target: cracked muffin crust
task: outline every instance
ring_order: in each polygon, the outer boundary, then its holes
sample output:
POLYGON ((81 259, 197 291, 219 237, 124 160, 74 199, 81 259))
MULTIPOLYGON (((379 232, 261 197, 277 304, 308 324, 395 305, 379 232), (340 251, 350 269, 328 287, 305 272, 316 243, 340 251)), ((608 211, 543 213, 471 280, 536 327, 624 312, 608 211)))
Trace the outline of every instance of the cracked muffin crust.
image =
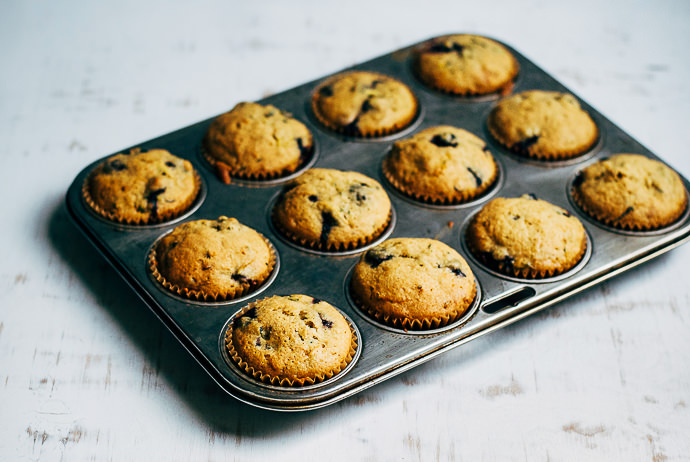
POLYGON ((313 142, 312 135, 308 128, 290 114, 272 105, 264 105, 248 102, 238 103, 231 111, 217 117, 210 125, 203 141, 205 157, 216 169, 222 181, 229 183, 231 177, 261 180, 276 178, 290 174, 306 163, 313 152, 313 142))
POLYGON ((439 126, 426 129, 409 138, 396 141, 383 163, 383 170, 387 179, 396 189, 409 196, 424 202, 443 204, 456 204, 466 202, 480 195, 489 189, 497 179, 498 171, 496 163, 484 141, 468 131, 450 126, 439 126))
POLYGON ((518 62, 512 54, 502 45, 490 39, 480 36, 463 34, 436 37, 423 46, 417 54, 415 63, 417 76, 428 86, 440 91, 458 95, 482 95, 499 92, 508 94, 519 71, 518 62))
POLYGON ((147 151, 133 149, 128 153, 116 154, 98 165, 88 177, 83 186, 83 196, 88 205, 100 215, 113 221, 129 224, 150 224, 172 219, 186 211, 194 203, 200 188, 200 180, 191 163, 178 157, 163 149, 154 149, 147 151))
POLYGON ((474 256, 486 266, 506 275, 525 278, 538 278, 551 277, 565 272, 576 266, 586 252, 587 242, 585 230, 579 219, 565 210, 546 201, 537 199, 533 194, 515 198, 496 198, 490 201, 471 219, 465 236, 468 247, 474 256))
POLYGON ((600 160, 578 172, 573 182, 572 193, 573 199, 584 212, 599 222, 616 228, 630 230, 651 230, 667 226, 676 221, 686 210, 688 201, 685 187, 679 175, 663 163, 638 154, 617 154, 600 160))
POLYGON ((501 100, 490 113, 487 124, 492 137, 509 150, 519 155, 540 160, 559 160, 573 158, 590 150, 598 139, 598 128, 588 113, 582 109, 576 98, 569 94, 550 91, 532 90, 516 94, 501 100))
POLYGON ((149 257, 149 264, 153 275, 163 286, 177 294, 192 299, 210 301, 219 301, 239 297, 260 286, 270 275, 275 265, 275 256, 273 248, 265 237, 253 229, 242 224, 236 219, 222 216, 215 220, 199 220, 183 223, 161 238, 149 257))
POLYGON ((336 75, 326 80, 317 87, 312 96, 312 110, 318 120, 327 127, 335 131, 349 136, 368 137, 381 136, 399 131, 409 125, 417 114, 417 99, 405 84, 391 77, 373 72, 357 71, 336 75))
POLYGON ((239 315, 234 318, 226 334, 226 348, 231 359, 243 370, 256 379, 275 385, 298 386, 317 383, 332 377, 343 369, 351 362, 357 347, 356 338, 348 322, 340 312, 327 302, 305 295, 274 296, 252 303, 239 315))
POLYGON ((353 271, 350 288, 353 300, 361 309, 380 322, 397 328, 418 330, 438 328, 449 324, 461 318, 474 301, 477 291, 475 278, 468 264, 458 252, 438 240, 423 238, 395 238, 384 241, 363 254, 353 271))
POLYGON ((379 183, 368 176, 355 172, 319 168, 309 170, 286 185, 272 210, 272 218, 277 229, 286 237, 297 244, 314 249, 341 251, 363 246, 377 238, 387 228, 391 215, 391 205, 389 197, 379 183))

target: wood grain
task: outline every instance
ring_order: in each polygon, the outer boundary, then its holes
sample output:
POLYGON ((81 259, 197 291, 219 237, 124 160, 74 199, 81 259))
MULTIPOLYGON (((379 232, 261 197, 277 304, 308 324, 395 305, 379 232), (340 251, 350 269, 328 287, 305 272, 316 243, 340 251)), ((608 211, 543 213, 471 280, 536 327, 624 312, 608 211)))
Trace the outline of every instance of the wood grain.
POLYGON ((690 8, 686 2, 551 2, 494 0, 472 4, 445 1, 329 4, 303 1, 255 3, 223 2, 24 2, 11 0, 0 5, 0 141, 3 236, 0 253, 0 461, 243 460, 418 460, 679 461, 690 460, 690 291, 687 273, 690 249, 687 245, 528 319, 466 345, 347 400, 318 411, 290 414, 263 411, 240 403, 220 390, 70 223, 63 202, 68 185, 82 168, 100 157, 227 110, 237 102, 255 100, 431 36, 454 31, 474 31, 504 40, 529 57, 685 175, 689 176, 690 65, 685 43, 690 35, 690 8))

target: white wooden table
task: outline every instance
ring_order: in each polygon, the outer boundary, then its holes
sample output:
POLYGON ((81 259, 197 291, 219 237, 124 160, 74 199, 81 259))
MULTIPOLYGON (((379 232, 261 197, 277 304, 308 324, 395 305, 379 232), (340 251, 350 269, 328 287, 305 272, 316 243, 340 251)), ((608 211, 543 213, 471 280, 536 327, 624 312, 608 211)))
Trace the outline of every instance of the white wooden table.
POLYGON ((475 32, 495 37, 515 47, 684 174, 690 177, 690 58, 690 4, 686 0, 543 2, 538 1, 434 2, 242 2, 34 1, 6 0, 0 4, 0 181, 2 229, 0 244, 0 461, 247 460, 565 460, 690 461, 690 246, 685 246, 528 319, 470 343, 347 400, 321 410, 292 414, 264 411, 242 404, 222 392, 70 223, 63 203, 67 187, 81 169, 100 157, 230 109, 236 102, 255 100, 412 43, 447 32, 475 32))

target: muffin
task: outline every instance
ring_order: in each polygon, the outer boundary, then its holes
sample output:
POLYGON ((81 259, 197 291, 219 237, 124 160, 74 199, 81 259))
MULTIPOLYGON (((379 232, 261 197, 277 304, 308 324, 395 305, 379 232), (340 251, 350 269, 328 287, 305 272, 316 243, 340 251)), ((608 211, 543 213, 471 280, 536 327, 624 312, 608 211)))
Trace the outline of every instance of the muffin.
POLYGON ((598 140, 598 128, 588 113, 581 108, 579 102, 570 94, 550 91, 532 90, 513 95, 499 102, 490 114, 487 122, 490 133, 499 143, 509 150, 519 155, 540 160, 562 160, 576 157, 589 151, 598 140))
POLYGON ((325 126, 343 135, 362 137, 376 137, 396 132, 408 126, 417 114, 417 99, 405 84, 391 77, 373 72, 358 71, 336 75, 326 80, 317 87, 312 96, 312 110, 317 119, 325 126))
POLYGON ((618 154, 602 159, 578 172, 571 189, 573 199, 584 212, 603 224, 625 230, 644 231, 658 229, 669 225, 678 220, 687 208, 687 194, 683 182, 677 173, 663 163, 638 154, 618 154))
POLYGON ((210 125, 203 141, 204 156, 215 167, 222 181, 229 184, 231 177, 254 180, 263 180, 281 177, 292 173, 307 162, 313 151, 313 140, 311 132, 303 123, 293 118, 292 115, 273 106, 247 102, 237 104, 231 111, 217 117, 210 125))
POLYGON ((190 299, 206 301, 221 301, 239 297, 261 286, 271 274, 275 265, 275 254, 272 246, 263 235, 231 218, 222 216, 215 220, 203 219, 184 223, 176 227, 173 231, 161 238, 149 256, 149 265, 153 275, 163 286, 176 294, 190 299))
POLYGON ((357 346, 356 338, 349 323, 339 311, 327 302, 304 295, 274 296, 252 303, 234 318, 226 334, 226 348, 231 359, 243 370, 256 379, 273 385, 290 386, 299 386, 321 382, 341 372, 353 359, 357 346))
POLYGON ((163 149, 154 149, 147 151, 133 149, 128 153, 117 154, 100 163, 90 174, 84 183, 82 192, 85 202, 98 214, 112 221, 128 224, 139 225, 155 223, 172 219, 184 213, 194 203, 200 188, 200 179, 190 162, 175 156, 163 149))
POLYGON ((368 244, 381 235, 389 223, 391 216, 391 205, 389 197, 378 182, 360 173, 330 169, 310 169, 289 183, 281 193, 272 211, 273 222, 278 231, 290 240, 307 248, 330 251, 340 251, 353 249, 368 244))
POLYGON ((438 240, 422 238, 393 238, 380 243, 363 254, 353 271, 350 288, 353 300, 364 311, 377 321, 400 329, 422 330, 443 327, 461 318, 473 303, 477 292, 475 278, 467 263, 458 252, 438 240))
POLYGON ((481 195, 495 183, 498 173, 496 162, 487 147, 485 142, 473 134, 462 129, 450 126, 438 126, 426 129, 409 138, 395 142, 390 152, 384 160, 383 169, 385 177, 398 190, 411 197, 424 202, 447 205, 466 202, 481 195))
POLYGON ((474 35, 460 34, 435 38, 425 44, 416 54, 415 69, 418 76, 427 86, 440 91, 463 96, 480 95, 499 92, 505 94, 509 92, 518 73, 519 67, 517 60, 503 45, 484 37, 474 35))
POLYGON ((587 245, 586 233, 581 222, 567 211, 548 202, 537 199, 531 194, 516 198, 496 198, 487 203, 470 221, 466 233, 466 242, 471 252, 481 263, 494 270, 509 276, 534 279, 556 276, 571 269, 579 263, 585 253, 587 245))

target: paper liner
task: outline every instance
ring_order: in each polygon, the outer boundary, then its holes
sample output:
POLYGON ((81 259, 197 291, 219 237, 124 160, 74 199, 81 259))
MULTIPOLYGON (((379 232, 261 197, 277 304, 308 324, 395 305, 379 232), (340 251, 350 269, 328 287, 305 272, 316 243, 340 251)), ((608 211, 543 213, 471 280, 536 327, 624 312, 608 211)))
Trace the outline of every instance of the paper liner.
POLYGON ((429 88, 437 92, 453 96, 464 97, 468 98, 489 97, 493 96, 497 98, 503 97, 511 94, 514 87, 517 76, 513 77, 509 82, 502 86, 501 86, 494 90, 486 92, 470 91, 461 92, 455 91, 438 86, 427 80, 421 76, 420 71, 416 70, 415 72, 420 81, 429 88))
POLYGON ((233 178, 242 180, 259 181, 268 181, 290 175, 306 165, 314 154, 314 145, 312 139, 312 144, 309 148, 308 154, 300 157, 298 164, 293 168, 289 167, 276 172, 243 173, 237 168, 230 167, 230 165, 213 157, 206 147, 204 142, 202 142, 201 149, 201 153, 203 157, 213 168, 219 180, 225 184, 230 184, 233 178))
POLYGON ((416 105, 411 115, 385 129, 373 130, 364 132, 358 127, 353 128, 349 125, 345 126, 341 126, 333 124, 319 114, 317 109, 312 102, 312 109, 319 122, 327 128, 339 134, 351 137, 368 138, 375 138, 382 137, 396 133, 408 127, 415 119, 418 113, 418 106, 416 105))
POLYGON ((412 330, 417 331, 438 329, 451 324, 462 318, 470 308, 474 302, 477 295, 476 279, 473 288, 472 299, 465 309, 461 311, 457 311, 444 317, 436 317, 421 319, 406 317, 393 316, 377 311, 375 307, 366 305, 354 292, 350 286, 350 296, 357 307, 370 317, 383 324, 391 327, 403 330, 412 330))
POLYGON ((457 205, 469 202, 485 193, 493 187, 498 177, 498 168, 496 162, 492 159, 495 168, 494 174, 489 181, 484 181, 482 185, 473 191, 459 191, 455 190, 455 195, 446 197, 426 195, 418 193, 405 186, 396 178, 389 163, 387 156, 382 163, 382 170, 386 179, 396 190, 413 199, 426 203, 436 205, 457 205))
POLYGON ((234 288, 225 293, 210 293, 199 290, 182 287, 169 281, 159 272, 157 259, 156 246, 153 246, 148 256, 148 268, 155 280, 165 288, 176 295, 192 300, 207 302, 220 302, 230 300, 241 297, 253 291, 263 285, 270 276, 275 268, 276 258, 275 249, 269 240, 264 236, 257 232, 267 244, 271 252, 269 264, 266 272, 260 279, 252 280, 252 282, 240 282, 240 287, 236 289, 234 288))
POLYGON ((626 231, 638 232, 653 231, 669 226, 676 222, 684 214, 688 206, 687 194, 685 197, 685 201, 683 205, 676 214, 672 215, 667 221, 653 224, 646 226, 640 223, 620 222, 619 217, 612 218, 599 213, 588 206, 579 192, 578 188, 572 187, 570 192, 574 202, 585 214, 603 224, 612 228, 620 229, 626 231))
POLYGON ((201 189, 201 177, 195 169, 194 171, 194 188, 193 192, 187 200, 183 202, 175 209, 163 214, 160 214, 155 217, 149 217, 148 219, 127 217, 117 213, 113 213, 105 210, 94 201, 90 193, 90 184, 93 173, 88 175, 82 185, 82 199, 95 213, 104 218, 114 222, 134 226, 142 226, 160 223, 174 219, 185 213, 195 202, 201 189))
POLYGON ((479 251, 470 241, 466 239, 467 244, 474 257, 481 263, 487 267, 505 275, 525 279, 543 279, 558 276, 567 272, 576 266, 583 258, 587 250, 587 240, 585 242, 576 258, 570 265, 562 269, 539 270, 532 268, 516 268, 502 261, 498 261, 492 258, 488 253, 479 251))
MULTIPOLYGON (((352 361, 358 348, 357 337, 353 326, 347 318, 345 318, 351 333, 351 338, 350 349, 346 358, 334 369, 325 373, 317 374, 312 377, 301 377, 297 378, 271 375, 255 368, 242 359, 232 343, 232 322, 230 322, 225 336, 225 346, 229 357, 241 370, 256 380, 275 386, 288 387, 301 387, 307 385, 312 385, 320 383, 333 377, 343 371, 352 361)), ((246 306, 240 313, 233 317, 233 319, 240 317, 255 306, 256 302, 246 306)))
MULTIPOLYGON (((311 108, 312 112, 318 121, 327 128, 335 132, 349 137, 370 138, 382 137, 396 133, 408 127, 416 119, 419 114, 419 103, 416 96, 413 95, 414 99, 414 105, 409 115, 388 127, 364 132, 358 127, 351 127, 352 123, 344 126, 333 123, 322 115, 317 104, 319 89, 323 86, 331 83, 332 79, 328 79, 315 88, 311 100, 311 108)), ((397 80, 384 74, 380 74, 387 78, 397 80)), ((398 80, 402 85, 406 85, 398 80)))
POLYGON ((599 128, 598 128, 593 140, 581 149, 570 151, 546 152, 531 152, 528 150, 515 148, 514 145, 519 143, 511 145, 507 144, 495 128, 491 122, 491 116, 489 116, 487 127, 493 139, 506 149, 512 153, 523 157, 540 161, 556 161, 572 159, 586 154, 594 148, 599 139, 599 128))
POLYGON ((324 245, 319 241, 310 240, 294 234, 282 226, 275 216, 275 205, 271 214, 273 224, 283 237, 298 245, 309 249, 330 252, 344 252, 357 249, 365 246, 376 240, 384 232, 391 222, 392 216, 392 211, 389 211, 388 217, 384 224, 377 229, 371 235, 359 238, 353 241, 343 242, 336 242, 324 245))

